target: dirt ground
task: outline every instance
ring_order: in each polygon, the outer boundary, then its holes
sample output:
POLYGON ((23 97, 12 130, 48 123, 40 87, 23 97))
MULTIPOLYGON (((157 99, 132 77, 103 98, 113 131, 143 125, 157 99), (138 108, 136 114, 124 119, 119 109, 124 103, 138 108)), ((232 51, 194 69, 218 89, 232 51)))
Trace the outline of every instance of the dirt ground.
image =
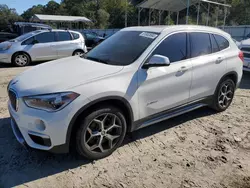
POLYGON ((96 161, 90 161, 83 159, 76 155, 72 154, 57 155, 45 152, 24 149, 16 140, 10 127, 10 121, 7 109, 7 95, 6 88, 8 83, 13 77, 28 68, 17 68, 2 66, 0 69, 0 188, 17 186, 24 187, 87 187, 85 188, 96 187, 129 188, 144 187, 152 188, 156 187, 183 188, 197 187, 206 188, 250 188, 250 74, 245 73, 240 87, 237 91, 233 104, 226 112, 220 113, 215 113, 206 107, 178 117, 140 130, 131 134, 127 135, 123 146, 121 147, 109 157, 96 161))

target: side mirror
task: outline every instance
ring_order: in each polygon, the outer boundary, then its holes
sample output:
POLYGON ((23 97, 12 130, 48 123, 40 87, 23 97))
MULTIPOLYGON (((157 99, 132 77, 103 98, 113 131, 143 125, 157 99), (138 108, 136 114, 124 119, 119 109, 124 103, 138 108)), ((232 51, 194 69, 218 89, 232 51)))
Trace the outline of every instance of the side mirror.
POLYGON ((33 45, 39 43, 38 40, 33 40, 31 44, 33 45))
POLYGON ((151 67, 157 67, 168 66, 170 65, 170 61, 168 57, 160 55, 153 55, 149 60, 149 61, 142 66, 142 68, 147 69, 151 67))

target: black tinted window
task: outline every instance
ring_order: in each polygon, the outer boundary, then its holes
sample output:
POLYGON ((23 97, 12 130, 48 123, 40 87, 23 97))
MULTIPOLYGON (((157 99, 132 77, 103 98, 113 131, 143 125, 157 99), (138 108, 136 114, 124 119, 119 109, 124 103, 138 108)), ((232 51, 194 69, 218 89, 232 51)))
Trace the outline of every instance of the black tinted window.
POLYGON ((215 36, 211 34, 210 37, 211 38, 212 50, 213 53, 220 51, 219 47, 214 37, 215 36))
POLYGON ((229 42, 223 37, 218 35, 214 35, 215 38, 219 46, 220 50, 221 50, 225 49, 229 47, 229 42))
POLYGON ((191 45, 191 55, 192 57, 196 57, 204 55, 211 54, 212 48, 211 49, 211 44, 209 36, 209 34, 203 33, 190 33, 191 45))
POLYGON ((71 37, 69 32, 65 32, 61 31, 63 32, 58 32, 58 41, 67 41, 71 40, 71 37))
POLYGON ((161 55, 165 56, 169 58, 170 62, 175 62, 183 60, 187 58, 187 41, 186 43, 187 34, 185 33, 177 33, 179 34, 175 34, 168 37, 156 48, 152 55, 158 54, 156 55, 161 55))
POLYGON ((35 36, 35 38, 38 42, 39 43, 45 43, 54 42, 55 40, 55 36, 54 32, 44 32, 46 33, 42 33, 35 36))
POLYGON ((81 36, 79 34, 75 33, 72 32, 71 34, 73 37, 73 39, 77 39, 81 36))

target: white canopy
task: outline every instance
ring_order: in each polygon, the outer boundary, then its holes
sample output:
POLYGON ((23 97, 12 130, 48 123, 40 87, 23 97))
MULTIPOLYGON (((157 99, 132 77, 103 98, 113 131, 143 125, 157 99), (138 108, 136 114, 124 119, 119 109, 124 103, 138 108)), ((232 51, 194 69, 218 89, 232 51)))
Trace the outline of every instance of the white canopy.
MULTIPOLYGON (((188 24, 189 11, 189 7, 193 5, 197 5, 198 3, 197 10, 198 8, 197 15, 197 24, 199 23, 200 5, 201 7, 202 3, 206 3, 208 4, 207 11, 208 11, 207 16, 207 23, 208 25, 211 4, 215 5, 216 6, 221 6, 225 8, 224 14, 224 26, 226 21, 227 13, 227 8, 229 8, 232 6, 227 4, 217 2, 210 0, 144 0, 144 1, 136 6, 139 8, 138 15, 138 25, 140 25, 140 13, 145 7, 145 9, 149 9, 149 26, 150 24, 150 20, 152 11, 154 10, 158 10, 159 12, 159 22, 160 24, 161 15, 163 11, 169 11, 168 15, 170 16, 171 12, 176 12, 177 14, 177 23, 178 25, 179 16, 179 12, 182 10, 187 9, 186 24, 188 24)), ((216 25, 217 27, 218 19, 218 10, 216 13, 216 25)))
POLYGON ((62 22, 90 22, 92 21, 85 17, 75 16, 70 16, 54 15, 49 15, 35 14, 31 19, 30 21, 40 22, 41 21, 45 21, 62 22))

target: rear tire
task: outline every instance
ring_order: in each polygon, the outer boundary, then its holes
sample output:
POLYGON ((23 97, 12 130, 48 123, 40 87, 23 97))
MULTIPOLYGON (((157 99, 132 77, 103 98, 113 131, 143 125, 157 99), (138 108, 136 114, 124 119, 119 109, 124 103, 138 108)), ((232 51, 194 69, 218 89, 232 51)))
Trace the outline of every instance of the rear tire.
POLYGON ((72 55, 75 56, 80 56, 84 55, 84 51, 82 50, 75 50, 72 55))
POLYGON ((236 86, 235 85, 234 81, 230 78, 224 78, 219 84, 217 88, 214 96, 213 101, 211 108, 219 112, 225 111, 231 104, 234 97, 235 89, 236 86))
POLYGON ((12 60, 12 64, 18 67, 23 67, 29 65, 31 62, 31 60, 28 54, 21 52, 19 53, 17 53, 13 55, 12 60))
POLYGON ((100 107, 95 110, 85 117, 81 123, 76 133, 76 147, 77 151, 80 155, 92 160, 100 159, 108 156, 114 152, 122 143, 124 139, 126 132, 127 127, 125 118, 121 110, 112 106, 107 105, 100 107))

